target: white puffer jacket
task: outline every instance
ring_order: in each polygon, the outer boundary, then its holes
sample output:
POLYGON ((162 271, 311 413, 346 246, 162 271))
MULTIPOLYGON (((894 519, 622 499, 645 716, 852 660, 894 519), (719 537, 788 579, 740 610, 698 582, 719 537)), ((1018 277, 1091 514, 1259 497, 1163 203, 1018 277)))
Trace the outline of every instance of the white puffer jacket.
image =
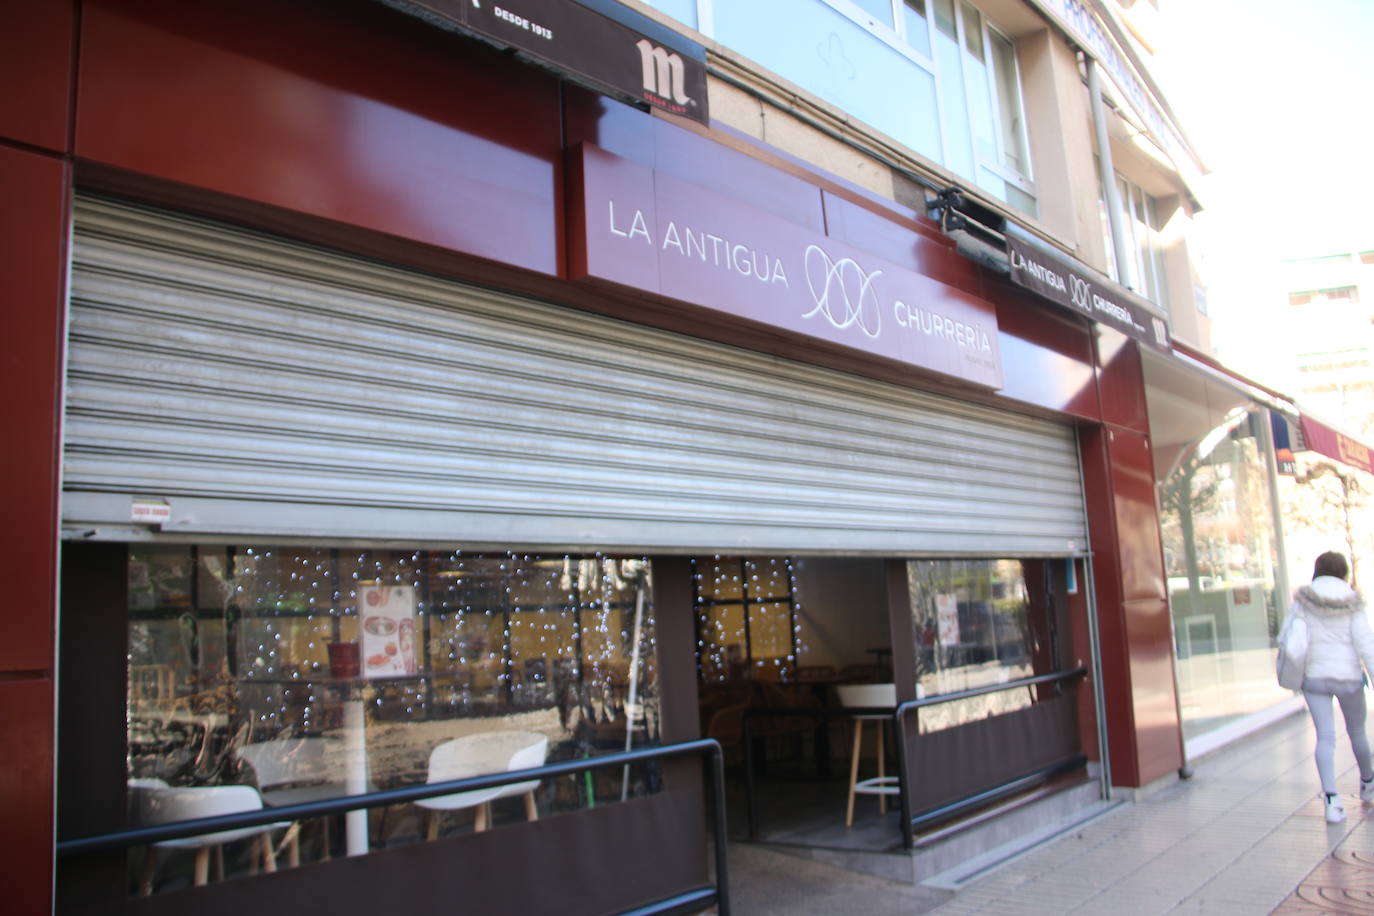
POLYGON ((1314 689, 1319 692, 1339 692, 1359 688, 1363 677, 1361 662, 1366 670, 1374 672, 1374 634, 1367 617, 1363 600, 1344 580, 1322 575, 1296 591, 1288 615, 1301 614, 1309 624, 1309 648, 1303 689, 1314 689))

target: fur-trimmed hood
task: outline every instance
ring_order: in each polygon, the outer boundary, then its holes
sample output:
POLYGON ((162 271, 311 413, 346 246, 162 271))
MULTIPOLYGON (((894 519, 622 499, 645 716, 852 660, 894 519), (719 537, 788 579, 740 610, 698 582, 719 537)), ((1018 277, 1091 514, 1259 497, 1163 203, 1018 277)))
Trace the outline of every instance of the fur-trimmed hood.
POLYGON ((1294 595, 1294 601, 1309 613, 1325 617, 1345 617, 1357 612, 1363 613, 1365 608, 1363 599, 1344 580, 1328 576, 1314 578, 1311 584, 1299 588, 1294 595))

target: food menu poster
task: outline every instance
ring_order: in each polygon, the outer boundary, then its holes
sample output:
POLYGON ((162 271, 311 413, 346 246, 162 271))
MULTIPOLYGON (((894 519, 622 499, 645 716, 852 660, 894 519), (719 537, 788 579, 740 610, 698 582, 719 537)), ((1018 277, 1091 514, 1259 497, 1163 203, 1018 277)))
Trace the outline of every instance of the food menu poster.
POLYGON ((361 656, 363 676, 370 679, 415 674, 417 669, 416 657, 415 590, 412 585, 362 585, 358 592, 358 609, 361 633, 361 656))
POLYGON ((955 594, 946 593, 935 596, 937 628, 939 641, 942 646, 948 646, 957 645, 960 641, 960 635, 957 598, 955 594))

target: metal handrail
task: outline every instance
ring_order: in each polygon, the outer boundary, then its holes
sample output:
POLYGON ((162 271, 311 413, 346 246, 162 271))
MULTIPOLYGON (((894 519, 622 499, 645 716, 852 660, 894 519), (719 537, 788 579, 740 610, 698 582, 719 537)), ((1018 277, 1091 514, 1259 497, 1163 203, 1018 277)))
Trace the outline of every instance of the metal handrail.
POLYGON ((914 847, 913 823, 906 774, 906 743, 905 714, 909 711, 1003 691, 1068 680, 1084 676, 1089 672, 1085 665, 1064 671, 1020 679, 937 696, 903 702, 895 707, 752 707, 743 714, 742 726, 746 772, 745 787, 747 824, 750 839, 758 838, 758 820, 755 800, 752 720, 759 717, 804 717, 828 720, 836 715, 851 718, 859 716, 892 716, 898 759, 898 783, 903 831, 903 846, 908 850, 914 847))
MULTIPOLYGON (((218 832, 345 813, 349 811, 411 802, 468 791, 492 788, 521 782, 663 759, 691 756, 709 758, 706 767, 714 817, 715 884, 709 896, 722 916, 730 914, 729 902, 723 753, 715 739, 699 739, 667 746, 642 748, 597 757, 557 762, 533 768, 366 793, 170 823, 141 827, 56 842, 56 854, 63 857, 121 849, 218 832)), ((629 912, 648 912, 652 909, 640 908, 629 912)))

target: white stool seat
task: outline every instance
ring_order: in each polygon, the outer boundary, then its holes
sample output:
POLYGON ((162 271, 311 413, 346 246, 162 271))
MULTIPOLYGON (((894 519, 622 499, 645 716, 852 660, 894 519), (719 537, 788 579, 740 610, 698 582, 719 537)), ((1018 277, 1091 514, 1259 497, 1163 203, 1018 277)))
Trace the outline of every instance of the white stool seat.
MULTIPOLYGON (((885 772, 885 755, 883 739, 884 722, 890 718, 889 714, 867 713, 853 716, 854 722, 846 821, 846 827, 852 827, 855 795, 878 795, 880 815, 886 813, 885 796, 901 794, 901 776, 887 776, 885 772), (877 776, 861 780, 858 776, 864 722, 874 722, 877 727, 877 776)), ((841 705, 848 708, 872 708, 895 709, 897 703, 894 683, 875 684, 858 684, 837 686, 836 690, 841 705)))

